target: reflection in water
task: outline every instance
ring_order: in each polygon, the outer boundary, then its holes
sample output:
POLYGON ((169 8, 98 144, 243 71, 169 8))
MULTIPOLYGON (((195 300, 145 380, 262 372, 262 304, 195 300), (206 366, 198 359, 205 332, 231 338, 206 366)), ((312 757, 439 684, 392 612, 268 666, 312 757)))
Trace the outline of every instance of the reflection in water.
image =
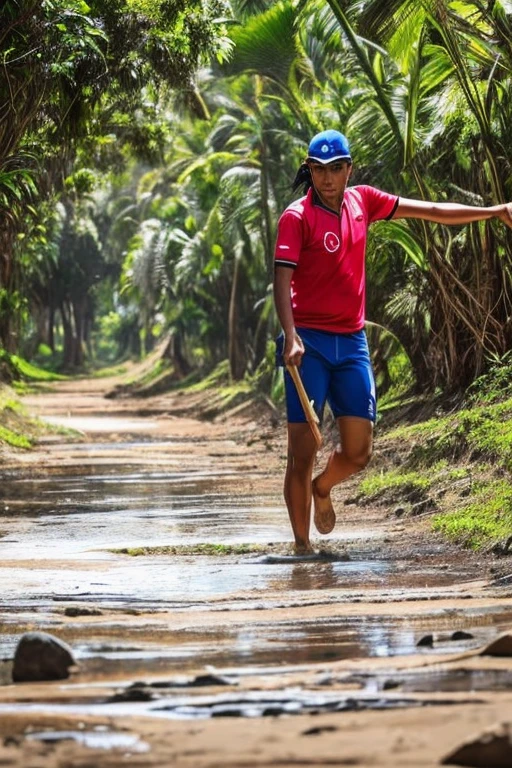
POLYGON ((424 669, 405 671, 394 671, 392 675, 379 673, 375 674, 355 674, 345 678, 346 683, 358 683, 366 693, 375 693, 388 690, 398 690, 404 692, 431 693, 442 692, 459 692, 498 691, 509 690, 512 686, 512 671, 504 669, 456 669, 428 667, 424 669))
POLYGON ((294 590, 298 591, 321 590, 326 590, 344 586, 348 582, 353 583, 355 577, 359 581, 370 579, 375 580, 375 576, 380 581, 380 575, 386 573, 392 566, 389 562, 377 561, 358 561, 342 560, 344 561, 326 562, 296 563, 291 567, 291 571, 285 573, 281 579, 270 581, 270 586, 278 590, 294 590))

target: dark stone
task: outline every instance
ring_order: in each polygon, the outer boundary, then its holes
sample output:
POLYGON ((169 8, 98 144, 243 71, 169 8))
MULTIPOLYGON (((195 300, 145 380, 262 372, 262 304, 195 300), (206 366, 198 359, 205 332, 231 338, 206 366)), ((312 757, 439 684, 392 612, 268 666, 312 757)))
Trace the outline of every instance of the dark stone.
POLYGON ((69 617, 90 616, 96 616, 103 615, 103 612, 100 610, 95 608, 81 607, 72 606, 65 609, 64 615, 69 617))
POLYGON ((236 682, 229 678, 224 676, 209 673, 207 674, 198 675, 189 682, 189 686, 193 687, 214 686, 229 686, 236 682))
POLYGON ((338 730, 337 726, 329 725, 323 726, 318 726, 310 728, 302 732, 302 735, 306 736, 315 735, 319 735, 323 733, 330 732, 334 732, 338 730))
POLYGON ((510 555, 511 551, 512 541, 512 536, 509 536, 505 541, 501 541, 496 543, 492 548, 492 552, 497 555, 502 556, 510 555))
POLYGON ((441 765, 464 766, 468 768, 509 768, 512 764, 512 737, 510 725, 504 724, 492 730, 486 731, 479 736, 455 749, 441 761, 441 765))
POLYGON ((429 498, 427 499, 423 499, 411 505, 410 514, 413 516, 417 516, 429 512, 436 510, 436 505, 433 499, 429 498))
POLYGON ((224 707, 218 710, 214 710, 211 714, 211 718, 224 717, 233 717, 231 718, 239 717, 243 717, 244 713, 240 709, 226 708, 224 707))
POLYGON ((432 634, 428 634, 419 639, 415 646, 419 647, 433 647, 434 643, 434 638, 432 634))
POLYGON ((474 635, 468 632, 460 630, 453 632, 449 638, 453 641, 457 641, 473 639, 474 635))
POLYGON ((482 650, 480 655, 487 655, 497 657, 508 657, 512 656, 512 632, 506 632, 493 641, 482 650))
POLYGON ((333 685, 334 681, 335 681, 333 675, 327 672, 328 673, 319 674, 316 679, 314 684, 321 686, 329 686, 333 685))
POLYGON ((125 689, 120 691, 112 696, 109 701, 112 702, 141 702, 150 701, 155 699, 155 695, 144 682, 136 682, 125 689))
POLYGON ((30 632, 22 635, 18 643, 15 653, 12 674, 13 682, 47 681, 65 679, 70 676, 70 668, 76 664, 71 648, 61 640, 47 633, 41 632, 30 632))
POLYGON ((3 745, 6 747, 14 746, 15 747, 19 747, 21 743, 22 739, 18 737, 11 735, 9 735, 4 738, 3 745))

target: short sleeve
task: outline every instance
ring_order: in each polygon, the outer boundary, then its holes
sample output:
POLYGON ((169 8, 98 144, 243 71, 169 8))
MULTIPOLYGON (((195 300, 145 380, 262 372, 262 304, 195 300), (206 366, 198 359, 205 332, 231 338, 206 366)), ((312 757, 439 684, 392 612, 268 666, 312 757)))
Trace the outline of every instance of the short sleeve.
POLYGON ((357 186, 362 196, 367 213, 369 224, 375 221, 386 219, 391 219, 397 208, 399 201, 399 197, 395 195, 385 192, 373 187, 365 185, 357 186))
POLYGON ((303 228, 302 217, 298 211, 291 209, 286 209, 280 218, 278 224, 278 230, 275 248, 274 260, 275 266, 283 266, 293 268, 297 266, 302 246, 303 234, 303 228))

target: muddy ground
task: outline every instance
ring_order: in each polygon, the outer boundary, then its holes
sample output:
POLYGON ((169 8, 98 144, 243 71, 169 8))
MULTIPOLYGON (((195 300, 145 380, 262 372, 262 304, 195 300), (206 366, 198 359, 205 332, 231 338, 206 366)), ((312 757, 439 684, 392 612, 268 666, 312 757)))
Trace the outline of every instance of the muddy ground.
MULTIPOLYGON (((2 455, 0 510, 0 766, 195 766, 407 766, 470 765, 491 767, 512 765, 508 728, 512 722, 512 664, 505 648, 496 655, 488 647, 512 627, 511 589, 505 561, 461 551, 430 532, 428 515, 404 519, 391 508, 360 506, 355 479, 335 494, 339 524, 329 537, 312 536, 321 558, 301 561, 291 557, 289 529, 280 490, 285 462, 284 422, 260 402, 210 420, 200 418, 214 394, 173 393, 141 400, 105 398, 115 381, 65 381, 25 400, 30 412, 81 433, 45 436, 36 450, 2 455), (68 681, 11 684, 12 659, 20 635, 31 630, 48 631, 70 644, 78 663, 68 681), (480 738, 481 744, 448 759, 465 741, 480 738), (479 738, 490 728, 497 736, 479 738)), ((329 438, 319 457, 320 464, 330 449, 329 438)))

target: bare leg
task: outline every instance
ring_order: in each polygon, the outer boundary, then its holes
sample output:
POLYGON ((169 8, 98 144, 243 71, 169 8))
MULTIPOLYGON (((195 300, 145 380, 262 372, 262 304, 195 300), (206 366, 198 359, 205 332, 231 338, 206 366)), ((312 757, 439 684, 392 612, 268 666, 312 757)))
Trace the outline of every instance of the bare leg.
POLYGON ((311 431, 309 425, 304 423, 288 423, 288 456, 284 487, 284 496, 295 540, 295 551, 301 554, 313 551, 309 538, 312 492, 312 474, 317 447, 311 431))
POLYGON ((366 419, 355 417, 340 417, 338 421, 341 443, 330 456, 324 470, 313 480, 312 489, 315 512, 314 517, 315 526, 320 533, 327 534, 334 528, 336 518, 330 495, 332 487, 365 468, 371 456, 372 446, 373 426, 372 422, 366 419))

